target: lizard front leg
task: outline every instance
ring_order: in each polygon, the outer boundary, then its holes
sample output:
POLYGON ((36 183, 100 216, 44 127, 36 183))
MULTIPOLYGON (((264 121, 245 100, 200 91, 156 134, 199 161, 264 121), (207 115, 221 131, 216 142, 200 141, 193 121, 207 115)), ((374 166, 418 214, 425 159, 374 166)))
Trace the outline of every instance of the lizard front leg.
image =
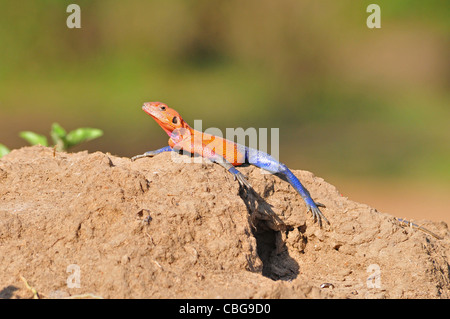
POLYGON ((172 148, 169 146, 168 146, 152 151, 145 152, 144 154, 133 156, 131 159, 131 161, 134 161, 141 158, 148 157, 152 157, 163 152, 167 152, 172 151, 172 148))
POLYGON ((229 162, 224 158, 223 157, 216 154, 217 156, 213 158, 208 158, 211 160, 220 165, 226 169, 232 174, 233 174, 235 180, 237 179, 240 184, 250 189, 252 188, 251 184, 249 183, 243 174, 239 171, 229 162))

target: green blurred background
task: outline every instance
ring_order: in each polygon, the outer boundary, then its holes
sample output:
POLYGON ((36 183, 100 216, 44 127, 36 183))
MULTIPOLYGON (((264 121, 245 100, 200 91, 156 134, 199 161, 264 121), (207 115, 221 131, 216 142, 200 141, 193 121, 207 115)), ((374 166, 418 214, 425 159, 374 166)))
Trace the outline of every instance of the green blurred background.
POLYGON ((334 184, 344 195, 400 217, 424 218, 449 221, 450 189, 450 0, 420 0, 374 1, 336 0, 207 0, 121 1, 115 0, 79 1, 43 0, 24 1, 0 0, 0 142, 13 149, 26 145, 18 136, 18 131, 27 130, 48 134, 52 122, 58 122, 68 130, 83 126, 99 127, 106 133, 102 138, 82 145, 73 150, 101 151, 127 157, 166 145, 167 137, 154 121, 140 110, 143 101, 162 101, 175 108, 190 124, 195 119, 203 119, 203 128, 254 127, 280 127, 280 160, 292 168, 308 170, 334 184), (81 29, 67 29, 67 5, 74 2, 81 6, 81 29), (366 8, 371 2, 381 6, 381 29, 368 29, 366 8))

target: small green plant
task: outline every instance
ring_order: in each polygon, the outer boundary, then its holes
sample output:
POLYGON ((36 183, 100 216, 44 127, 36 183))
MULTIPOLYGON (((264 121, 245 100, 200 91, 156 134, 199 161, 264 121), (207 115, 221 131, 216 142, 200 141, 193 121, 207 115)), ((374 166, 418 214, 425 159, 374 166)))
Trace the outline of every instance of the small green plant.
POLYGON ((1 144, 0 145, 0 158, 9 153, 10 152, 9 147, 8 149, 5 145, 1 144))
MULTIPOLYGON (((50 135, 52 140, 54 144, 53 147, 58 151, 66 151, 71 148, 79 144, 102 136, 103 135, 103 131, 99 129, 91 128, 80 128, 70 131, 69 133, 57 123, 53 123, 51 128, 50 135)), ((23 131, 19 133, 19 136, 26 140, 30 145, 36 145, 49 146, 48 141, 46 136, 29 131, 23 131)), ((2 144, 0 144, 0 158, 10 152, 8 148, 2 144)))

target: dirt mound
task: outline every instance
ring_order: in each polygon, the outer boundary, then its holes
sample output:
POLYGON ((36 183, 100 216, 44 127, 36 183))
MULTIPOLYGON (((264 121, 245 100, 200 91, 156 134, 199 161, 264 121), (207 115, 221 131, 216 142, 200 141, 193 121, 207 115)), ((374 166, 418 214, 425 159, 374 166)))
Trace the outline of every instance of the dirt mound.
POLYGON ((314 199, 326 205, 323 211, 332 224, 321 229, 313 221, 302 200, 288 183, 276 176, 264 174, 253 166, 240 168, 254 187, 255 192, 243 190, 229 173, 217 165, 205 162, 192 164, 174 162, 169 153, 132 162, 128 159, 101 153, 54 153, 53 149, 36 146, 13 151, 0 160, 0 298, 31 298, 33 294, 25 281, 43 297, 64 297, 87 294, 109 298, 427 298, 450 298, 448 257, 450 253, 449 232, 446 223, 422 222, 425 227, 443 237, 439 240, 421 231, 402 226, 394 217, 341 196, 335 187, 306 171, 294 172, 310 191, 314 199))

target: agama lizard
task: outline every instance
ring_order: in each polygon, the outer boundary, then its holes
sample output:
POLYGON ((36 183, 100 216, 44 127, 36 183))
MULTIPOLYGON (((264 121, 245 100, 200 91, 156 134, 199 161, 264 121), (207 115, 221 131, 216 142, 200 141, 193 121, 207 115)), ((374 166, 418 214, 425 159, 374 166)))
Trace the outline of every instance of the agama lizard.
POLYGON ((166 104, 159 102, 148 102, 143 105, 142 109, 156 121, 164 130, 170 136, 168 146, 136 156, 132 157, 133 161, 140 158, 147 157, 151 157, 163 152, 176 151, 176 152, 183 151, 199 155, 221 165, 237 178, 240 184, 248 188, 252 188, 243 174, 234 167, 244 164, 251 164, 267 171, 273 174, 278 174, 285 177, 304 200, 308 208, 307 212, 311 211, 314 221, 318 221, 320 228, 322 225, 322 219, 330 224, 318 207, 326 207, 322 204, 314 201, 308 191, 286 165, 281 163, 267 153, 245 146, 223 138, 196 131, 188 125, 176 111, 170 108, 166 104))

